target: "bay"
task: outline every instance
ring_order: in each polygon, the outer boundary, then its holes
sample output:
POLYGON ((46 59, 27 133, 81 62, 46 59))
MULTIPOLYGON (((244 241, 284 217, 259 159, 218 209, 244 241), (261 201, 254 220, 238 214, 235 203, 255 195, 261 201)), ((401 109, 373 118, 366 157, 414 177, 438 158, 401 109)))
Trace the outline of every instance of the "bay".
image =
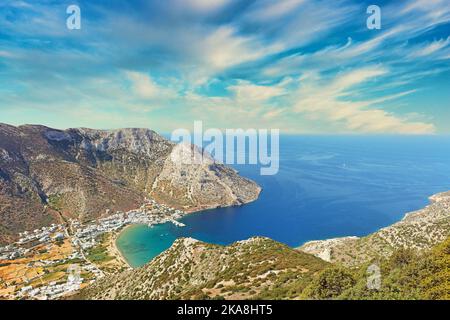
POLYGON ((126 228, 117 239, 117 246, 132 267, 141 266, 166 249, 179 237, 192 237, 209 243, 228 244, 254 236, 266 236, 294 247, 299 246, 306 241, 351 235, 364 236, 401 219, 405 213, 422 208, 427 204, 430 195, 450 189, 450 136, 282 136, 280 142, 280 170, 276 176, 259 176, 259 166, 251 165, 234 166, 241 174, 257 182, 263 189, 259 200, 243 206, 209 210, 189 215, 180 220, 187 227, 177 227, 170 223, 151 227, 140 225, 126 228))

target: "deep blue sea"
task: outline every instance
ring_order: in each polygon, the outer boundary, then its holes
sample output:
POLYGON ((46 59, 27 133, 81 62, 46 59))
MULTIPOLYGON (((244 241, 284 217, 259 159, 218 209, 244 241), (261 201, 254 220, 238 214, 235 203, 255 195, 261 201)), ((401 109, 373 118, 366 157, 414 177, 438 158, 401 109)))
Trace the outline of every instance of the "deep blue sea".
POLYGON ((405 213, 425 206, 430 195, 450 189, 450 136, 282 136, 280 142, 280 170, 276 176, 259 176, 259 166, 251 165, 234 166, 242 175, 252 179, 262 186, 263 190, 258 200, 245 206, 210 210, 186 216, 181 220, 187 227, 179 228, 170 223, 151 227, 140 225, 125 229, 117 240, 117 245, 132 267, 139 267, 169 247, 176 238, 189 236, 209 243, 226 244, 258 235, 269 237, 292 246, 298 246, 310 240, 352 235, 359 236, 366 235, 401 219, 405 213))

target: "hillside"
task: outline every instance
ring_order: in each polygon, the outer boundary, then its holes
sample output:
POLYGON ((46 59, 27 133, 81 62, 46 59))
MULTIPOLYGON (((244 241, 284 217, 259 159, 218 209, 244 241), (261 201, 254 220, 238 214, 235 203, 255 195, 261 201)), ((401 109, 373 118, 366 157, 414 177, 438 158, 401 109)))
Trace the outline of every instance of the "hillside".
POLYGON ((428 250, 417 251, 409 249, 395 249, 389 258, 382 258, 375 263, 379 271, 379 287, 368 287, 368 283, 373 273, 369 273, 369 262, 356 268, 350 268, 328 263, 311 255, 295 250, 267 238, 253 238, 225 247, 207 244, 188 238, 177 240, 171 248, 154 259, 144 267, 101 279, 70 299, 131 299, 135 300, 148 299, 357 299, 450 299, 450 237, 438 245, 428 250))
POLYGON ((171 248, 161 254, 143 267, 99 280, 91 286, 84 290, 75 298, 84 299, 223 299, 246 299, 267 297, 274 292, 280 292, 280 296, 295 298, 319 271, 328 266, 326 262, 313 256, 292 249, 287 246, 266 238, 257 237, 235 243, 229 246, 220 246, 208 244, 189 238, 177 239, 171 248))
POLYGON ((322 271, 302 293, 302 298, 309 299, 340 299, 363 300, 450 300, 450 237, 447 237, 443 242, 429 249, 419 251, 411 249, 395 249, 388 258, 382 258, 372 263, 367 263, 357 268, 348 268, 334 265, 322 271), (378 269, 378 276, 373 272, 378 269), (377 281, 379 286, 374 286, 377 281))
MULTIPOLYGON (((12 126, 0 123, 0 243, 5 243, 16 239, 18 233, 72 218, 86 221, 107 215, 111 212, 128 210, 138 208, 147 196, 171 207, 189 212, 222 206, 238 205, 255 200, 259 195, 260 187, 250 180, 241 177, 232 169, 211 160, 200 164, 175 163, 179 147, 149 129, 96 130, 84 128, 61 130, 36 125, 12 126)), ((194 152, 198 153, 202 151, 193 148, 194 152)))
POLYGON ((354 237, 348 237, 306 242, 302 247, 298 248, 304 252, 313 254, 329 262, 337 262, 349 266, 359 265, 374 259, 378 259, 387 257, 397 250, 405 248, 420 251, 427 250, 446 239, 450 233, 450 192, 446 192, 429 197, 431 204, 420 210, 409 213, 400 221, 367 236, 362 238, 354 237))

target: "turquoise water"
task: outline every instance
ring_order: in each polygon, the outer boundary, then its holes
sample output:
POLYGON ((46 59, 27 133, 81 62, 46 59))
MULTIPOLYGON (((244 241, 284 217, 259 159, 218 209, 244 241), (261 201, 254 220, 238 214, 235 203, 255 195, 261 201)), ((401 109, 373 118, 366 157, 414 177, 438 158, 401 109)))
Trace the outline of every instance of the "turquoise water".
POLYGON ((122 231, 119 237, 116 241, 116 245, 129 264, 133 267, 138 267, 143 265, 151 259, 169 247, 176 238, 175 233, 170 231, 170 225, 174 226, 172 223, 166 224, 156 225, 150 228, 145 225, 133 225, 126 228, 122 231))
POLYGON ((186 216, 181 221, 187 225, 181 228, 169 223, 152 227, 134 226, 126 229, 117 240, 117 246, 132 266, 139 267, 169 247, 177 237, 190 236, 210 243, 227 244, 256 235, 267 236, 292 246, 298 246, 309 240, 351 235, 362 236, 400 220, 406 212, 418 209, 426 205, 428 196, 438 192, 450 190, 450 136, 406 137, 384 136, 380 137, 364 136, 282 136, 280 150, 280 172, 274 176, 260 176, 258 166, 235 166, 241 175, 251 178, 264 187, 258 201, 243 206, 210 210, 186 216))

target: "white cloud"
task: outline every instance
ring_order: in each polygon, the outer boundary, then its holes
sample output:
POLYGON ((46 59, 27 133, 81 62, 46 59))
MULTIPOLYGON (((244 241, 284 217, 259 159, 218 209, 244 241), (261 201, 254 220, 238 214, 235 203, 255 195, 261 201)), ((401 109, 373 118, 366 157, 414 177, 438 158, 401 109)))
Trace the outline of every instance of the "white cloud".
POLYGON ((341 95, 345 94, 346 90, 351 88, 351 87, 364 82, 370 79, 387 73, 387 69, 380 67, 371 67, 369 68, 365 68, 357 69, 347 73, 338 76, 331 84, 327 89, 327 92, 332 94, 341 95))
POLYGON ((304 0, 280 0, 276 1, 270 0, 260 0, 256 1, 250 9, 249 19, 260 21, 265 21, 274 19, 279 18, 290 13, 301 5, 306 1, 304 0))
POLYGON ((4 50, 0 50, 0 57, 7 58, 13 58, 17 56, 13 53, 9 51, 4 50))
MULTIPOLYGON (((364 5, 353 1, 259 0, 245 6, 235 0, 177 0, 156 2, 144 1, 150 10, 134 11, 134 5, 126 6, 127 10, 111 10, 106 7, 85 4, 100 20, 90 21, 90 14, 84 18, 85 34, 70 33, 69 43, 80 40, 80 49, 70 44, 68 49, 64 41, 68 34, 65 28, 64 14, 58 15, 58 5, 40 5, 29 0, 32 6, 20 1, 11 1, 7 3, 28 7, 22 11, 37 19, 1 19, 8 11, 0 12, 0 27, 7 35, 37 44, 34 49, 9 48, 0 52, 0 58, 16 58, 4 61, 15 68, 16 77, 24 77, 21 87, 27 87, 28 100, 8 87, 10 81, 6 76, 1 93, 12 102, 22 99, 24 104, 48 106, 52 101, 59 106, 64 96, 71 96, 66 105, 101 106, 115 111, 124 108, 138 112, 146 112, 158 107, 171 107, 177 103, 177 111, 185 110, 185 121, 191 122, 191 112, 206 118, 217 118, 260 126, 269 126, 282 118, 293 131, 305 125, 305 118, 318 120, 306 122, 313 124, 323 122, 331 124, 331 129, 325 125, 318 129, 363 132, 392 132, 421 133, 434 131, 433 125, 405 115, 394 115, 379 105, 412 94, 415 90, 404 89, 406 84, 410 89, 419 79, 437 70, 433 67, 427 69, 427 59, 450 59, 449 38, 416 44, 411 40, 450 19, 450 8, 445 0, 421 0, 394 2, 383 6, 383 26, 381 31, 366 31, 364 19, 355 19, 359 14, 365 16, 364 5), (200 95, 199 87, 214 78, 226 80, 218 86, 236 83, 227 88, 230 93, 229 97, 209 97, 200 95), (390 78, 379 86, 371 88, 379 93, 399 88, 401 92, 376 98, 364 90, 356 90, 355 86, 367 84, 371 79, 389 74, 390 78), (390 67, 389 71, 381 67, 355 69, 351 72, 339 74, 332 80, 323 80, 320 76, 363 65, 370 65, 379 61, 390 67), (289 84, 266 85, 286 76, 301 77, 299 91, 293 93, 289 84), (85 81, 94 76, 113 80, 102 84, 85 81), (44 41, 53 46, 50 50, 42 50, 44 41), (131 90, 123 85, 124 76, 129 82, 131 90), (174 85, 168 76, 177 78, 178 84, 174 85), (288 52, 296 53, 281 59, 288 52), (276 61, 264 69, 259 73, 271 61, 276 61), (245 68, 235 68, 243 63, 245 68), (348 38, 349 31, 354 39, 348 38)), ((411 100, 415 110, 417 105, 411 100)))
POLYGON ((222 8, 232 2, 232 0, 177 0, 177 4, 173 4, 173 6, 179 6, 183 8, 188 8, 200 13, 202 13, 213 12, 222 8))
POLYGON ((167 98, 175 95, 174 91, 165 87, 159 85, 148 75, 143 73, 131 71, 126 71, 125 73, 127 77, 131 82, 133 91, 137 96, 141 98, 146 99, 167 98))
POLYGON ((272 103, 272 99, 278 99, 284 96, 287 92, 286 86, 290 84, 290 79, 286 79, 274 85, 262 85, 253 83, 249 81, 239 81, 235 84, 228 86, 227 89, 232 94, 225 96, 206 96, 190 91, 180 97, 181 105, 189 111, 191 118, 204 120, 207 125, 211 127, 226 128, 231 125, 236 128, 240 127, 245 128, 268 128, 281 127, 276 122, 281 114, 288 109, 276 107, 272 103), (230 115, 233 119, 230 123, 230 115))
POLYGON ((256 85, 248 81, 244 81, 240 80, 236 85, 229 86, 228 89, 233 92, 237 100, 243 103, 256 102, 263 102, 275 97, 282 95, 286 93, 284 89, 281 85, 271 86, 256 85))
POLYGON ((354 70, 338 76, 330 81, 324 83, 315 79, 306 78, 300 88, 297 94, 297 100, 294 106, 294 111, 300 113, 304 113, 313 119, 334 123, 338 123, 343 126, 345 132, 378 133, 424 134, 433 133, 435 129, 433 125, 425 122, 409 121, 408 117, 402 117, 388 112, 380 108, 376 109, 376 105, 388 100, 397 99, 414 91, 405 92, 374 100, 360 101, 353 99, 349 101, 342 98, 351 93, 351 88, 364 83, 373 78, 387 73, 386 69, 378 67, 369 67, 354 70))
MULTIPOLYGON (((286 57, 267 67, 263 71, 264 75, 269 76, 285 75, 294 73, 304 72, 308 70, 320 71, 322 72, 340 66, 350 65, 357 61, 359 62, 364 60, 369 61, 374 57, 380 55, 383 43, 404 31, 404 27, 395 27, 376 36, 370 40, 355 43, 349 36, 345 44, 329 46, 314 52, 306 54, 296 54, 286 57)), ((401 55, 403 59, 404 54, 401 55)))
POLYGON ((279 108, 277 109, 271 110, 263 114, 263 118, 268 120, 280 117, 286 110, 284 109, 279 108))
POLYGON ((249 6, 239 21, 242 25, 249 26, 262 36, 271 39, 275 39, 287 49, 298 48, 319 40, 323 36, 332 32, 347 22, 351 21, 351 14, 357 14, 360 7, 345 0, 329 1, 283 0, 271 1, 273 0, 258 0, 249 6))
POLYGON ((243 36, 238 35, 236 29, 231 26, 223 26, 218 28, 207 36, 205 40, 200 45, 202 49, 206 65, 218 70, 220 70, 239 64, 260 58, 268 54, 276 52, 282 49, 279 45, 263 46, 255 37, 243 36))
POLYGON ((443 39, 432 41, 434 42, 422 44, 413 49, 410 55, 410 57, 414 58, 428 56, 433 54, 437 52, 446 47, 450 42, 450 36, 446 38, 448 39, 443 39))
POLYGON ((401 13, 419 12, 428 19, 431 24, 438 24, 450 21, 450 7, 448 4, 448 0, 411 0, 406 3, 401 11, 401 13))

